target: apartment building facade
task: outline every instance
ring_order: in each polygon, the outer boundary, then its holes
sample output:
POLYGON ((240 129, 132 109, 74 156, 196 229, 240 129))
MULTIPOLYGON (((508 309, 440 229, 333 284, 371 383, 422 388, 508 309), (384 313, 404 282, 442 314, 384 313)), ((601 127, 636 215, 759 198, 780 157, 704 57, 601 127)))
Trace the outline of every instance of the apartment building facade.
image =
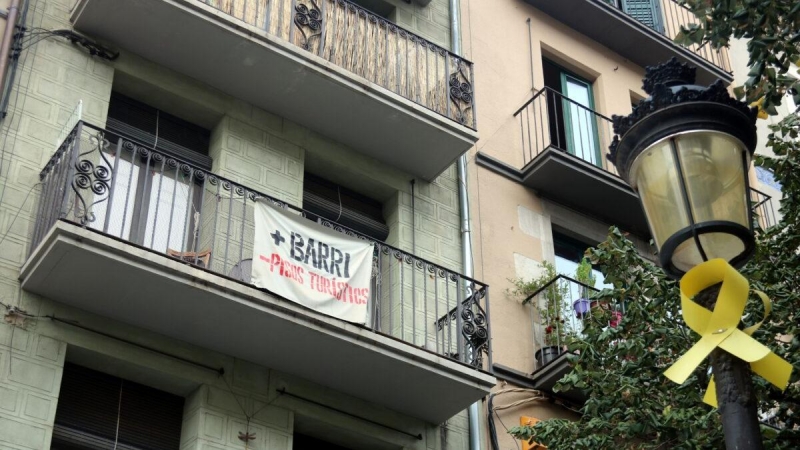
POLYGON ((492 389, 488 284, 462 274, 459 196, 455 160, 477 141, 474 64, 450 51, 451 13, 448 1, 240 0, 22 0, 18 5, 18 30, 13 43, 0 154, 0 300, 5 321, 0 322, 0 447, 12 449, 305 449, 465 449, 468 441, 467 408, 492 389), (255 206, 260 202, 373 246, 368 321, 357 325, 333 318, 253 285, 255 206))
MULTIPOLYGON (((463 3, 464 51, 477 65, 476 90, 482 98, 478 116, 482 136, 470 154, 470 196, 472 204, 476 275, 492 286, 493 367, 498 382, 484 411, 483 421, 497 430, 485 433, 487 449, 535 448, 509 437, 506 428, 551 418, 578 418, 577 411, 585 399, 582 392, 553 392, 553 385, 569 371, 563 339, 570 333, 581 334, 581 316, 594 306, 587 298, 604 284, 602 274, 592 268, 579 269, 585 249, 605 240, 610 226, 617 226, 633 240, 644 257, 654 259, 655 249, 650 246, 650 232, 636 194, 618 175, 605 156, 614 134, 611 115, 630 115, 633 106, 648 95, 641 88, 646 66, 655 66, 674 58, 697 67, 697 84, 707 85, 719 79, 729 85, 734 81, 728 48, 717 51, 705 46, 681 47, 671 40, 681 28, 697 20, 689 10, 670 0, 507 0, 463 3), (533 292, 515 293, 515 281, 543 280, 533 292), (549 274, 544 262, 552 264, 556 273, 549 274)), ((612 326, 624 316, 624 304, 605 306, 614 308, 612 326)), ((753 205, 761 210, 768 205, 753 197, 753 205)))

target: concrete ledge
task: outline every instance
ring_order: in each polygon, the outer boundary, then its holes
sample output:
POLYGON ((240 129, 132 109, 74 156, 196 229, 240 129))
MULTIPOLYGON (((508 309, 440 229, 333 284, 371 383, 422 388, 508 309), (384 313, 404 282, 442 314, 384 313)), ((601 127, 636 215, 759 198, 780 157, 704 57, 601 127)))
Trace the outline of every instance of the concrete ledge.
POLYGON ((362 327, 325 316, 268 293, 71 223, 61 221, 56 223, 22 268, 20 278, 23 289, 87 311, 298 376, 330 388, 435 424, 441 423, 488 393, 495 383, 494 376, 458 362, 362 327))
POLYGON ((322 58, 196 0, 79 0, 70 17, 76 29, 142 56, 158 64, 197 79, 221 91, 300 124, 353 148, 365 155, 431 182, 478 140, 477 132, 322 58))

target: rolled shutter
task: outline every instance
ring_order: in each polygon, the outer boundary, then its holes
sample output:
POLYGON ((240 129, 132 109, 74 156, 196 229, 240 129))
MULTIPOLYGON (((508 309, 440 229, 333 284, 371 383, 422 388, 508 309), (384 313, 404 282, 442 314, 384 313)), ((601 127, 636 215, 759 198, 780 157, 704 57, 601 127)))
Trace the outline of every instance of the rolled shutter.
POLYGON ((328 181, 307 173, 304 179, 303 208, 311 215, 311 219, 323 219, 328 221, 335 222, 379 241, 383 241, 388 237, 389 229, 383 220, 381 203, 328 181))
POLYGON ((117 450, 179 450, 184 398, 136 383, 79 366, 67 363, 64 370, 54 426, 52 448, 58 450, 88 449, 93 450, 113 450, 115 446, 117 450))
POLYGON ((118 93, 114 92, 111 97, 106 127, 111 131, 140 142, 182 160, 196 165, 208 170, 211 169, 212 160, 207 154, 210 141, 210 132, 203 128, 118 93))

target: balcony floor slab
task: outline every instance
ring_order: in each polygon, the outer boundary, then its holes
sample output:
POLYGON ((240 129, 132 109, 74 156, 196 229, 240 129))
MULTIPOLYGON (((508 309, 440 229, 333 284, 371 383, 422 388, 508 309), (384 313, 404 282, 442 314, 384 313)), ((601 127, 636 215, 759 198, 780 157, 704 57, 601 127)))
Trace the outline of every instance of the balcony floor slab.
POLYGON ((520 170, 511 167, 479 151, 476 160, 477 164, 501 174, 532 189, 541 196, 608 223, 616 225, 641 237, 646 237, 650 234, 645 214, 637 194, 621 178, 564 151, 551 146, 545 149, 520 170))
POLYGON ((65 221, 58 221, 22 267, 20 278, 23 289, 83 310, 298 376, 330 388, 434 424, 442 423, 488 393, 497 381, 490 374, 362 327, 325 316, 266 292, 65 221))
POLYGON ((309 52, 196 0, 79 0, 71 16, 75 29, 137 54, 158 64, 201 81, 221 91, 300 124, 372 158, 425 180, 432 181, 478 140, 477 132, 309 52))
POLYGON ((525 0, 526 2, 550 16, 642 67, 653 66, 666 62, 673 57, 697 67, 697 83, 705 86, 719 79, 729 83, 733 81, 733 75, 701 56, 673 42, 668 38, 653 30, 604 0, 525 0))

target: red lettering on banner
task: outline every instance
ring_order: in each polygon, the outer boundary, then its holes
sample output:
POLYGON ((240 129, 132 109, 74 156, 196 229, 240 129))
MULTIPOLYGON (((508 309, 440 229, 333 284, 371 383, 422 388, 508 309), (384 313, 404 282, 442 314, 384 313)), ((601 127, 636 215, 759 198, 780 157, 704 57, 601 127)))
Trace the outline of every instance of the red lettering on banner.
MULTIPOLYGON (((309 288, 318 292, 327 294, 341 302, 360 305, 367 304, 369 300, 369 288, 356 288, 344 281, 339 281, 336 277, 332 278, 328 278, 312 272, 308 272, 308 280, 309 288)), ((291 261, 282 259, 279 254, 274 253, 269 257, 260 254, 259 259, 268 264, 272 273, 276 272, 281 276, 288 278, 303 285, 304 281, 305 269, 298 265, 292 263, 291 261)))
POLYGON ((283 260, 277 253, 273 253, 269 259, 264 255, 260 255, 259 258, 270 265, 270 272, 275 272, 277 267, 278 275, 288 278, 301 284, 304 282, 303 275, 305 274, 305 270, 301 266, 293 264, 291 262, 283 260))

